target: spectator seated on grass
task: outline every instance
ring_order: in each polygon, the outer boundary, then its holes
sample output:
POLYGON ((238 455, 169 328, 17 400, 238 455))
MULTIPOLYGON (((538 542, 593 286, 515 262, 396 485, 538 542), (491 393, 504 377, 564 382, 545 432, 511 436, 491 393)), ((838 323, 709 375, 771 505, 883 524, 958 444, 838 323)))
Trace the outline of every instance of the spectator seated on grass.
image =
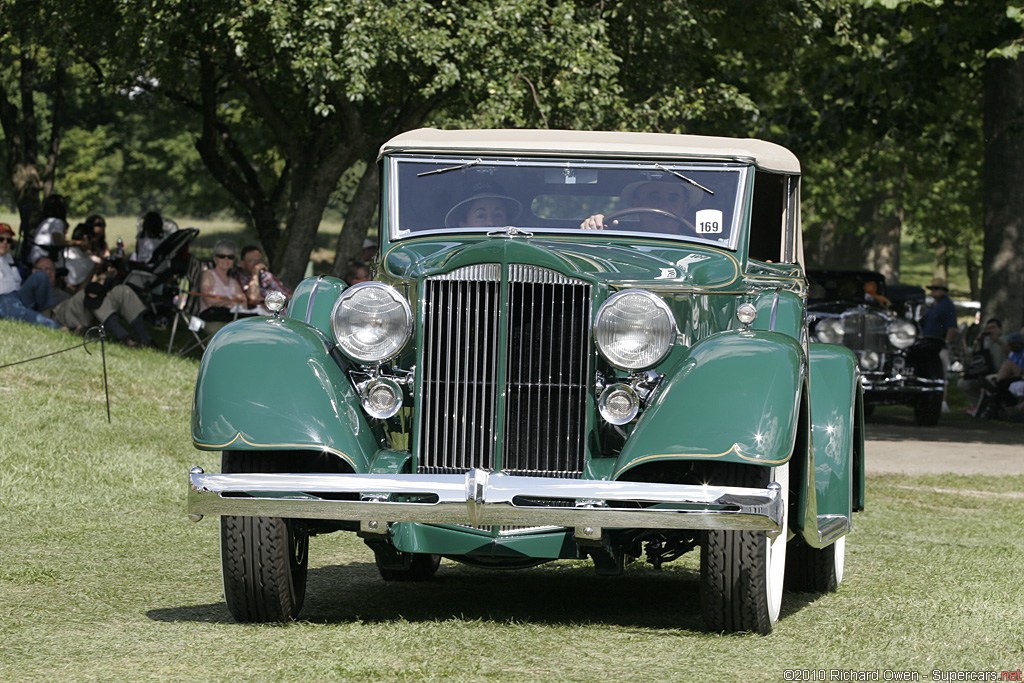
POLYGON ((0 222, 0 319, 9 319, 47 326, 56 329, 60 328, 60 324, 44 316, 42 312, 55 304, 51 285, 46 273, 39 271, 34 272, 23 280, 22 275, 15 263, 12 253, 14 238, 14 232, 10 225, 0 222))
POLYGON ((53 320, 66 327, 80 332, 99 323, 119 342, 130 347, 146 346, 155 348, 155 344, 147 330, 142 316, 146 309, 142 302, 132 289, 125 285, 116 285, 108 292, 104 286, 98 283, 91 283, 69 299, 55 306, 48 313, 53 320), (134 339, 121 324, 119 318, 126 320, 135 336, 134 339))
POLYGON ((1011 386, 1020 381, 1024 375, 1024 336, 1020 333, 1013 333, 1007 336, 1007 343, 1009 350, 1007 357, 997 373, 986 378, 986 382, 975 415, 984 418, 1000 418, 1005 416, 1007 407, 1017 409, 1019 402, 1010 390, 1011 386))

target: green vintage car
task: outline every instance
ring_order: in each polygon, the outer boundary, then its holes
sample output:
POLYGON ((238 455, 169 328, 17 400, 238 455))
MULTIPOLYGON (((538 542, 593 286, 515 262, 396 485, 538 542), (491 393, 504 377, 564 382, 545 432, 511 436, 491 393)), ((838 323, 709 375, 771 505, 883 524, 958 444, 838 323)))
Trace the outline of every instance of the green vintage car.
POLYGON ((845 347, 808 341, 799 203, 800 167, 793 153, 759 140, 657 134, 531 130, 423 130, 398 135, 381 148, 380 247, 373 281, 350 286, 332 277, 307 278, 275 317, 238 320, 217 333, 202 359, 195 391, 191 433, 197 449, 222 451, 222 474, 191 470, 188 506, 192 519, 219 514, 226 604, 239 622, 295 619, 304 601, 309 537, 333 531, 354 531, 372 549, 384 581, 429 580, 443 558, 483 568, 518 569, 560 559, 591 560, 598 573, 615 575, 638 557, 658 566, 699 548, 701 609, 709 630, 770 632, 779 617, 783 590, 834 591, 842 577, 846 534, 864 499, 863 406, 856 356, 845 347))

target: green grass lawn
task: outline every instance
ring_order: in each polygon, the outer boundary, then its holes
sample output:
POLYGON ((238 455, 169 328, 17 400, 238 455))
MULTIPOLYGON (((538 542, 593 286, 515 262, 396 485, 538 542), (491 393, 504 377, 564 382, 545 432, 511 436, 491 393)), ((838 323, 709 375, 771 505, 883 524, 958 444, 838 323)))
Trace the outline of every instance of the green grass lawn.
MULTIPOLYGON (((152 351, 106 347, 112 422, 107 422, 99 345, 0 370, 0 525, 0 680, 321 681, 783 681, 785 668, 916 671, 929 681, 933 671, 1014 671, 1024 665, 1024 477, 878 476, 868 479, 867 510, 857 515, 848 544, 846 580, 836 595, 788 594, 777 630, 770 636, 705 634, 700 623, 696 553, 658 570, 636 562, 619 578, 598 578, 586 562, 562 562, 520 572, 489 572, 447 562, 429 584, 391 584, 378 579, 371 552, 352 534, 317 537, 311 541, 311 569, 303 620, 286 626, 233 624, 221 595, 216 518, 192 524, 184 514, 188 466, 218 469, 218 455, 194 450, 189 435, 189 409, 197 363, 152 351)), ((66 348, 79 341, 67 334, 0 320, 0 365, 66 348)))

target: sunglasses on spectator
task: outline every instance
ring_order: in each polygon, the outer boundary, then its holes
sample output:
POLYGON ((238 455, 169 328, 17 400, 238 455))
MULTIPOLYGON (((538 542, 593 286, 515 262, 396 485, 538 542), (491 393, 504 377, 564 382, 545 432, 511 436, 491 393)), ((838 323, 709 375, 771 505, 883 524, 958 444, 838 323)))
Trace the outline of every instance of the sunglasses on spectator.
POLYGON ((216 259, 217 258, 226 259, 232 259, 232 260, 236 257, 232 254, 215 254, 216 259))
POLYGON ((8 237, 4 236, 5 237, 0 237, 0 242, 5 242, 11 244, 13 244, 14 240, 12 237, 8 237))

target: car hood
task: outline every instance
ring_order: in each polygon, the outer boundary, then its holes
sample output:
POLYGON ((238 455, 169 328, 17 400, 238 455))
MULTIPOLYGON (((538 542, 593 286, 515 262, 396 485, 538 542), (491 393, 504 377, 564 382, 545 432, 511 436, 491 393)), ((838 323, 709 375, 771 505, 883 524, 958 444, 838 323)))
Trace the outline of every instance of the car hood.
POLYGON ((577 274, 585 279, 613 282, 655 281, 666 284, 672 283, 711 287, 726 287, 736 282, 740 275, 740 263, 733 253, 714 248, 665 240, 635 240, 607 238, 599 242, 557 238, 515 238, 502 237, 480 240, 425 239, 411 240, 392 245, 384 254, 384 270, 391 276, 403 279, 414 279, 480 263, 524 263, 548 268, 570 275, 577 274))

